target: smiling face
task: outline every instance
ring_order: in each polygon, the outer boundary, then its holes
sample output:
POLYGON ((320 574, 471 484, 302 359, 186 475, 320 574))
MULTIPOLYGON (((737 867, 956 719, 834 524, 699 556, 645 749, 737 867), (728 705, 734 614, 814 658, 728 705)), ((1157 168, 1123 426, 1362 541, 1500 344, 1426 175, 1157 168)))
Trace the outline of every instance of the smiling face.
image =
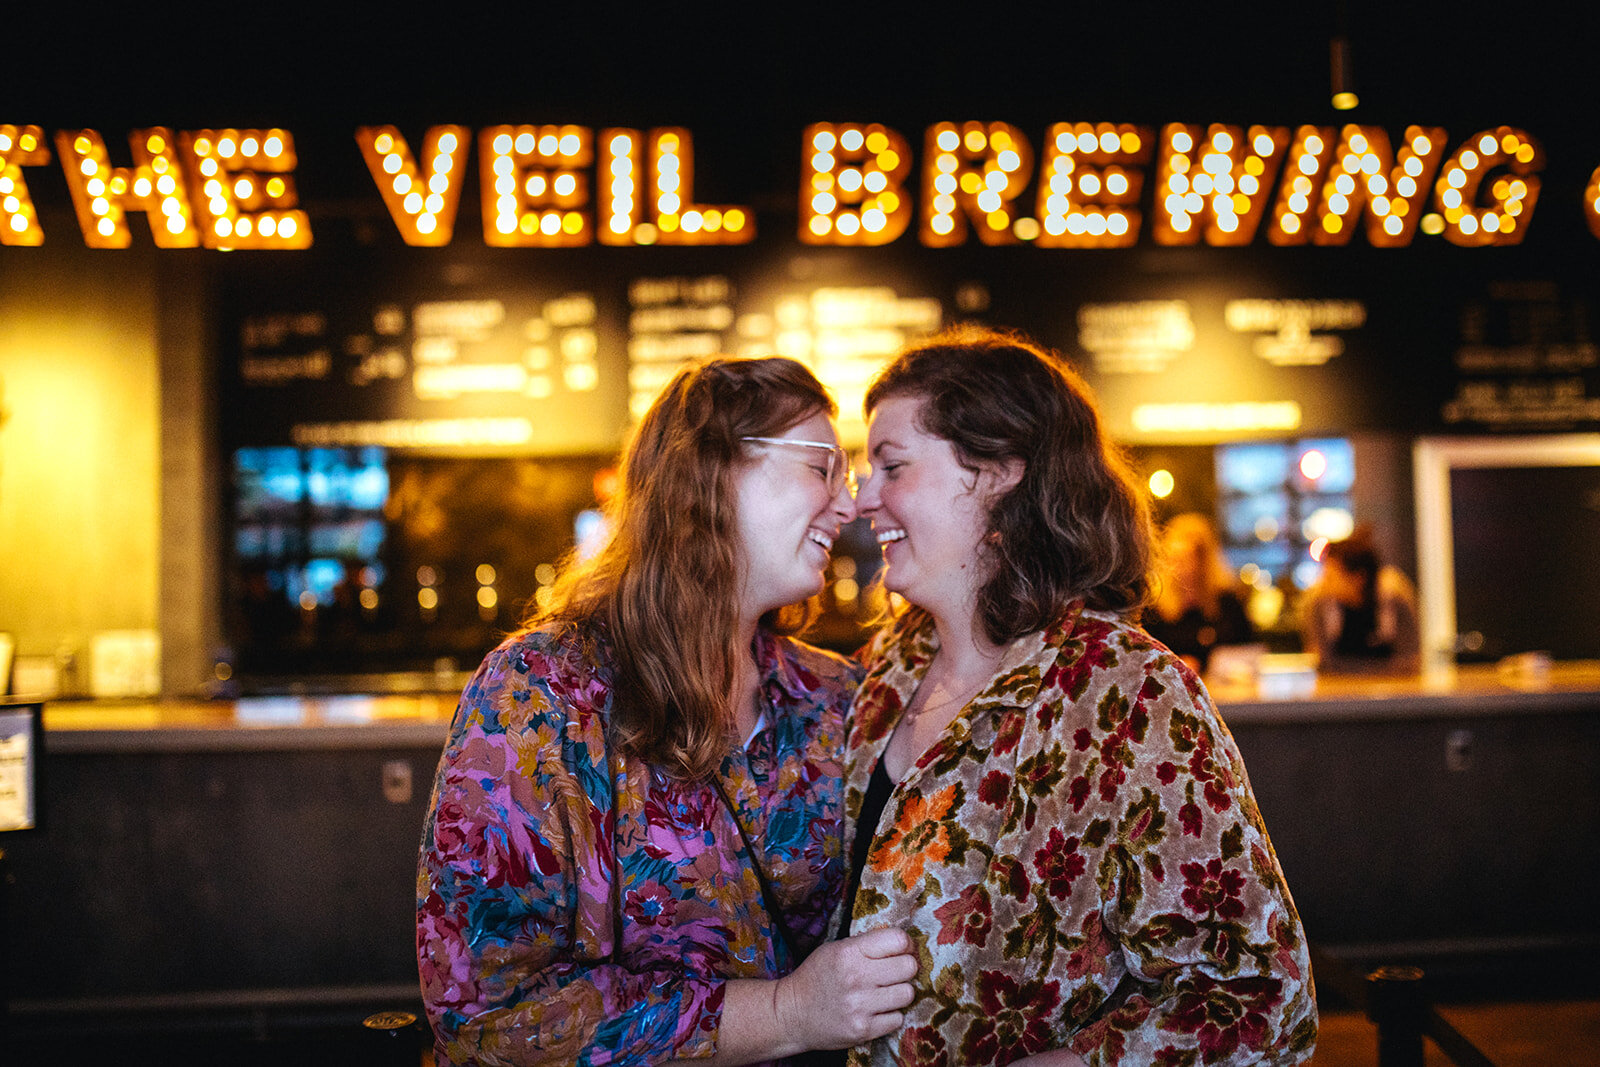
POLYGON ((860 512, 869 517, 885 560, 884 587, 939 617, 969 617, 975 610, 977 592, 987 576, 981 544, 988 527, 989 502, 1013 480, 989 469, 976 471, 962 467, 952 442, 921 430, 917 419, 923 400, 913 396, 893 396, 882 401, 870 414, 868 447, 873 472, 857 498, 860 512))
MULTIPOLYGON (((833 543, 842 525, 855 518, 856 509, 848 487, 830 495, 828 484, 828 453, 823 449, 775 444, 747 443, 749 459, 735 474, 738 524, 744 564, 741 597, 741 619, 749 626, 769 611, 801 601, 821 590, 833 543)), ((820 412, 773 437, 786 440, 838 444, 834 427, 825 413, 820 412)))

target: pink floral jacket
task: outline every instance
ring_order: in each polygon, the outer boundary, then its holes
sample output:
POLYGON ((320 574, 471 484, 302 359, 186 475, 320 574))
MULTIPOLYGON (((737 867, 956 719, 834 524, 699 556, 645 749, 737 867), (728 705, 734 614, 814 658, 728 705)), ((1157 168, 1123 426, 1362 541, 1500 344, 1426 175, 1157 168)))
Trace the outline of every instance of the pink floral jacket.
POLYGON ((803 953, 820 941, 842 892, 841 769, 844 718, 860 669, 833 654, 763 632, 755 640, 766 726, 722 763, 721 778, 745 836, 711 783, 677 781, 649 765, 608 751, 605 728, 614 697, 608 651, 599 641, 556 640, 536 631, 512 637, 489 655, 463 693, 439 767, 418 870, 417 945, 423 998, 437 1037, 436 1059, 443 1064, 641 1064, 710 1056, 716 1049, 726 979, 779 977, 796 965, 766 908, 754 865, 760 864, 778 900, 789 939, 803 953))
MULTIPOLYGON (((1316 1035, 1314 992, 1303 931, 1249 787, 1239 753, 1200 681, 1176 656, 1116 615, 1075 607, 1048 629, 1015 640, 990 686, 970 703, 897 785, 874 837, 853 911, 852 933, 890 925, 911 931, 922 959, 905 1028, 851 1054, 857 1065, 1003 1064, 1036 1052, 1067 1046, 1093 1065, 1294 1064, 1310 1058, 1316 1035)), ((852 714, 847 746, 846 840, 852 840, 868 779, 938 646, 930 620, 913 610, 877 636, 852 714)))

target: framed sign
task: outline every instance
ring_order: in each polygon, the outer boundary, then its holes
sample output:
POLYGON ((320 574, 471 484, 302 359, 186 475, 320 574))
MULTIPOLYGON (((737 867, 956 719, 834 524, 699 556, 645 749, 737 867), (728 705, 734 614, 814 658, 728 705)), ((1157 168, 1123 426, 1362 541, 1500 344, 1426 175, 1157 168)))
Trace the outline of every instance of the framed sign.
POLYGON ((1424 663, 1444 667, 1463 651, 1487 661, 1536 650, 1559 660, 1593 659, 1600 655, 1600 580, 1590 561, 1600 533, 1600 433, 1480 438, 1424 438, 1415 443, 1414 454, 1420 600, 1424 663))
POLYGON ((0 832, 37 829, 40 817, 40 787, 43 752, 42 702, 17 703, 0 702, 0 832))

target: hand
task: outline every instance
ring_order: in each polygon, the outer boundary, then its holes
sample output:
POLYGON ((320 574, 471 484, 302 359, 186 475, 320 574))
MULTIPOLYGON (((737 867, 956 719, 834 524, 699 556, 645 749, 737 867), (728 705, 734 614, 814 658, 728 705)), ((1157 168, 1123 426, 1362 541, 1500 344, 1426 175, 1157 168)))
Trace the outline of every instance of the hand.
POLYGON ((1012 1067, 1085 1067, 1084 1061, 1076 1054, 1065 1048, 1032 1055, 1019 1060, 1012 1061, 1012 1067))
POLYGON ((886 927, 819 946, 794 973, 778 980, 774 1001, 778 1016, 787 1032, 802 1036, 807 1049, 844 1049, 890 1033, 904 1024, 903 1010, 910 1005, 914 996, 910 982, 919 968, 910 937, 900 930, 886 927))

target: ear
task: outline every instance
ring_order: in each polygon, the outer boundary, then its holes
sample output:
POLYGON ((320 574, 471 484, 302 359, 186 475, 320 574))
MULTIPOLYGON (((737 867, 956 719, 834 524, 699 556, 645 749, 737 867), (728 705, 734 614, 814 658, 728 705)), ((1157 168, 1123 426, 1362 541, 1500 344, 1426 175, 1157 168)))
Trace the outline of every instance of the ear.
POLYGON ((980 483, 985 499, 993 501, 1006 494, 1019 483, 1026 469, 1025 461, 1015 456, 1001 461, 984 464, 980 476, 980 483))

